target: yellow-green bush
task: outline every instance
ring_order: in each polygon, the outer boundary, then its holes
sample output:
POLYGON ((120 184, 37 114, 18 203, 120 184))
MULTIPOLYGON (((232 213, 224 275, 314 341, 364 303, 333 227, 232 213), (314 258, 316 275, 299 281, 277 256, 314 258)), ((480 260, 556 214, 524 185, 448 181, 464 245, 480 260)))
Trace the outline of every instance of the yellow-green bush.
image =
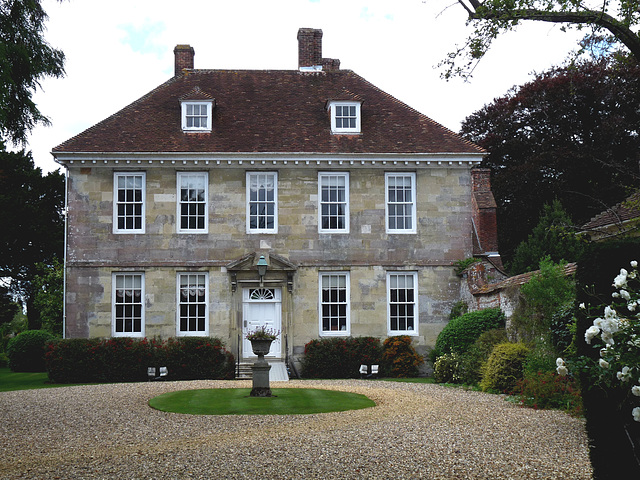
POLYGON ((454 353, 448 353, 438 357, 434 363, 434 380, 439 383, 460 383, 461 377, 460 358, 458 354, 454 353))
POLYGON ((480 385, 483 391, 492 390, 496 390, 506 393, 512 392, 517 382, 523 378, 523 368, 529 349, 522 343, 500 343, 494 347, 489 357, 482 370, 482 378, 480 385))

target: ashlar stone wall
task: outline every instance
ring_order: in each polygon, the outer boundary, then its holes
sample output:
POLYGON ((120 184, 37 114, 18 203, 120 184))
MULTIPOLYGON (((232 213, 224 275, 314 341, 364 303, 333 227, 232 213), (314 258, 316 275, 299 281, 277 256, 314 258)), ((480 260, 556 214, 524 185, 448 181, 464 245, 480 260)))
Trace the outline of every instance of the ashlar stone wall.
POLYGON ((436 336, 445 324, 452 304, 459 299, 459 279, 453 271, 452 263, 472 255, 470 172, 468 167, 451 166, 407 168, 417 174, 417 234, 386 234, 385 229, 385 172, 392 169, 383 166, 341 167, 335 171, 349 171, 350 208, 350 234, 318 234, 318 172, 332 171, 331 165, 309 166, 280 165, 265 170, 278 172, 278 232, 274 234, 246 234, 246 166, 200 168, 192 164, 183 168, 188 171, 207 171, 209 182, 208 234, 181 234, 176 231, 176 174, 181 168, 156 163, 151 167, 115 169, 111 166, 69 167, 66 320, 66 336, 71 337, 102 337, 112 335, 112 276, 114 272, 134 271, 145 273, 145 336, 168 337, 176 334, 176 276, 178 272, 205 271, 209 276, 209 334, 235 345, 241 322, 242 311, 241 288, 233 291, 227 265, 253 252, 276 255, 296 266, 292 292, 288 292, 285 275, 278 285, 283 291, 283 326, 292 352, 299 354, 308 341, 319 336, 318 282, 319 271, 350 271, 350 332, 352 336, 373 335, 383 338, 387 335, 387 307, 386 272, 404 270, 418 272, 419 327, 416 344, 424 348, 434 344, 436 336), (113 234, 113 195, 114 171, 146 172, 146 232, 142 234, 113 234))

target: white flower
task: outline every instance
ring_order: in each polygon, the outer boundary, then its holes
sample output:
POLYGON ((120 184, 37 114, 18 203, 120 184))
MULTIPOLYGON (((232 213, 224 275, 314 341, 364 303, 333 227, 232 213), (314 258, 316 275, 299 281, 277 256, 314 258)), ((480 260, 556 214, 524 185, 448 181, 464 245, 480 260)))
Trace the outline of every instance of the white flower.
POLYGON ((631 388, 631 390, 632 394, 636 396, 640 396, 640 386, 638 385, 636 385, 631 388))
POLYGON ((585 303, 583 302, 584 303, 580 303, 579 308, 582 309, 586 309, 585 303))
POLYGON ((564 365, 565 363, 563 359, 559 357, 559 358, 556 359, 556 365, 559 367, 564 365))
POLYGON ((603 359, 599 359, 599 363, 600 367, 604 369, 608 369, 609 367, 609 362, 608 362, 603 359))
POLYGON ((593 325, 587 329, 585 333, 585 340, 587 344, 591 344, 591 340, 600 333, 600 329, 595 325, 593 325))
POLYGON ((613 292, 611 296, 613 297, 611 298, 619 298, 620 296, 621 295, 617 292, 613 292))
POLYGON ((602 339, 605 343, 607 347, 613 346, 615 343, 613 337, 611 333, 607 331, 603 331, 601 337, 602 339))
POLYGON ((636 422, 640 422, 640 407, 635 407, 632 411, 632 413, 633 417, 636 422))
POLYGON ((557 373, 561 376, 565 376, 568 374, 568 370, 566 366, 562 365, 557 367, 557 373))
POLYGON ((632 312, 636 310, 637 305, 637 301, 632 301, 634 302, 630 302, 627 307, 629 311, 631 311, 632 312))
POLYGON ((630 367, 626 366, 622 368, 622 370, 617 372, 617 377, 619 381, 625 382, 629 380, 630 378, 629 368, 630 367))
POLYGON ((610 306, 606 306, 605 309, 605 320, 617 319, 617 313, 615 310, 615 309, 610 306))
POLYGON ((627 290, 622 289, 621 291, 620 289, 620 296, 626 300, 630 300, 631 297, 627 290))
POLYGON ((613 286, 617 288, 621 288, 626 286, 628 273, 626 269, 621 269, 619 275, 614 278, 613 286))
POLYGON ((634 260, 630 262, 630 264, 632 268, 636 268, 638 266, 638 262, 634 260))

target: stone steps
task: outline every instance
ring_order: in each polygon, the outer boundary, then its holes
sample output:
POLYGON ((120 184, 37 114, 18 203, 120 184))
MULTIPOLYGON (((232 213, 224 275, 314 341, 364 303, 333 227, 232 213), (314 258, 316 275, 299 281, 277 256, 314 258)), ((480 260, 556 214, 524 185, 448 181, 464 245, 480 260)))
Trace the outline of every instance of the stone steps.
MULTIPOLYGON (((270 372, 269 373, 270 381, 288 381, 289 379, 285 363, 282 361, 266 359, 271 366, 270 372)), ((252 380, 252 372, 251 367, 254 362, 242 362, 236 369, 236 379, 243 380, 252 380)))

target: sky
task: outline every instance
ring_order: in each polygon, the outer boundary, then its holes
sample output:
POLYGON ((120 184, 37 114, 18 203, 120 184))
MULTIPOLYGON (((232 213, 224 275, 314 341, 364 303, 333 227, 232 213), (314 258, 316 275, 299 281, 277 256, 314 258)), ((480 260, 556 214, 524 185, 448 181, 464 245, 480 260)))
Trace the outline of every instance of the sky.
POLYGON ((27 149, 32 151, 35 164, 46 172, 59 168, 50 153, 54 147, 120 110, 173 76, 174 60, 173 48, 178 44, 189 44, 195 49, 195 69, 297 69, 297 30, 302 27, 323 29, 323 57, 341 59, 341 69, 350 69, 378 87, 456 133, 466 117, 507 93, 510 88, 531 81, 533 72, 541 72, 562 62, 576 45, 577 33, 563 33, 557 25, 531 22, 498 39, 474 72, 473 78, 466 82, 459 78, 444 81, 438 63, 465 41, 471 29, 466 23, 466 12, 453 0, 189 0, 181 2, 170 0, 41 0, 49 18, 45 37, 50 45, 64 52, 66 76, 60 79, 45 79, 34 97, 40 111, 51 120, 52 126, 34 128, 27 149))

